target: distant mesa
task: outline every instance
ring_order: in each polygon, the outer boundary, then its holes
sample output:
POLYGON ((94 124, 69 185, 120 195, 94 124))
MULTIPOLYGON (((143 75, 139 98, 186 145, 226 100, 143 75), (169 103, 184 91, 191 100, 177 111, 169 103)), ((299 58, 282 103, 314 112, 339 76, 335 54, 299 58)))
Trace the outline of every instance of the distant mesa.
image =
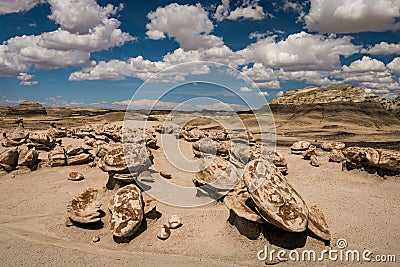
MULTIPOLYGON (((398 95, 394 100, 389 100, 383 99, 376 95, 368 93, 362 88, 347 84, 340 84, 322 88, 312 86, 301 89, 288 91, 281 96, 275 99, 270 103, 269 107, 274 115, 283 115, 287 123, 301 125, 311 124, 324 125, 328 125, 341 123, 348 124, 355 124, 367 127, 376 127, 396 125, 400 125, 400 110, 399 106, 400 98, 398 95)), ((268 107, 262 107, 260 111, 268 110, 268 107)))
POLYGON ((271 104, 295 105, 314 104, 319 104, 337 102, 351 102, 355 103, 366 102, 379 102, 379 97, 373 94, 368 94, 361 88, 351 85, 345 84, 341 84, 322 88, 312 86, 297 90, 293 90, 286 92, 280 97, 273 100, 271 104))
POLYGON ((25 116, 38 115, 47 115, 46 109, 41 104, 28 101, 22 101, 18 106, 14 106, 8 107, 7 114, 8 115, 21 115, 25 116))

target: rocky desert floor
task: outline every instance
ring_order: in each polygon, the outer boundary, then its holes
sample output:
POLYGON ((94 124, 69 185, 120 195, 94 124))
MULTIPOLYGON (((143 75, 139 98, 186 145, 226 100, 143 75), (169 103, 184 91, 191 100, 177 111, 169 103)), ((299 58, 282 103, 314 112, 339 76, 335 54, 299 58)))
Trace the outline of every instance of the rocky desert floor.
MULTIPOLYGON (((317 149, 320 166, 314 167, 299 155, 292 155, 288 145, 298 140, 317 142, 321 140, 340 140, 350 144, 367 142, 371 146, 399 149, 399 130, 388 127, 377 129, 347 125, 338 125, 331 127, 300 126, 296 125, 292 127, 276 118, 278 149, 288 161, 288 171, 287 179, 309 206, 317 204, 324 214, 332 236, 330 244, 315 237, 311 232, 291 233, 279 229, 269 224, 259 224, 246 222, 234 216, 222 202, 215 202, 198 208, 179 208, 158 202, 156 211, 147 217, 135 237, 127 243, 116 242, 110 232, 110 214, 107 208, 108 200, 113 192, 105 188, 109 176, 97 167, 86 165, 55 167, 41 167, 36 171, 22 170, 0 173, 0 266, 105 266, 109 265, 120 266, 264 266, 265 262, 258 259, 256 254, 265 247, 270 249, 290 251, 296 249, 300 253, 305 250, 313 250, 318 254, 325 249, 338 249, 336 243, 340 238, 347 241, 346 249, 362 251, 368 249, 375 255, 396 255, 397 263, 353 262, 324 260, 320 262, 279 262, 279 266, 396 266, 400 259, 400 231, 398 225, 400 218, 400 177, 371 174, 361 170, 343 171, 340 163, 328 162, 328 152, 317 149), (90 227, 66 226, 66 205, 72 197, 88 187, 99 188, 99 198, 104 212, 101 224, 90 227), (171 214, 176 214, 182 217, 183 224, 180 228, 172 230, 171 236, 166 240, 157 239, 157 232, 171 214), (81 172, 86 178, 80 181, 70 181, 66 179, 71 171, 81 172), (100 242, 92 242, 93 237, 100 237, 100 242)), ((172 175, 171 183, 191 187, 193 174, 183 172, 170 167, 160 148, 153 151, 154 159, 153 168, 165 170, 172 175)), ((40 129, 41 123, 47 127, 49 120, 27 119, 23 121, 29 127, 40 129)), ((191 143, 180 140, 180 148, 187 157, 192 157, 191 143)), ((93 119, 94 123, 100 124, 110 120, 115 122, 117 117, 115 113, 110 118, 104 117, 93 119)), ((62 137, 63 145, 72 144, 79 145, 83 140, 62 137)), ((69 119, 57 120, 58 125, 68 126, 69 119)), ((47 158, 47 152, 40 152, 40 158, 47 158)), ((4 117, 3 122, 12 119, 4 117)))

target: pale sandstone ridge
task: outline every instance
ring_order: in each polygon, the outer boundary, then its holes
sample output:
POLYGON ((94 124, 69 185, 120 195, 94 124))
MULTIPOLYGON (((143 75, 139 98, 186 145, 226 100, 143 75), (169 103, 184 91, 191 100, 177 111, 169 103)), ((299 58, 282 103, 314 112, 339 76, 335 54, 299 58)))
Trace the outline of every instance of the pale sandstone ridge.
POLYGON ((363 89, 352 85, 344 84, 340 84, 324 88, 314 87, 307 87, 303 89, 287 91, 280 97, 272 100, 271 104, 295 105, 314 104, 318 104, 336 102, 352 102, 356 103, 363 102, 372 102, 379 101, 378 96, 371 94, 366 93, 363 89))

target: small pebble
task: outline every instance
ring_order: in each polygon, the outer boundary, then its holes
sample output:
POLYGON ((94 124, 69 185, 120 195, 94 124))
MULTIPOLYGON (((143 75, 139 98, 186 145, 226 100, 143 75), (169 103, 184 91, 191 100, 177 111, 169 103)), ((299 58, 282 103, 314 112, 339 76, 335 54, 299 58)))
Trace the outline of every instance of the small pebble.
POLYGON ((78 172, 70 172, 68 178, 68 180, 77 181, 84 179, 84 175, 78 172))
POLYGON ((182 226, 182 220, 180 216, 176 215, 171 215, 170 217, 169 215, 168 221, 168 225, 170 229, 175 229, 181 226, 182 226))
POLYGON ((100 241, 100 237, 96 236, 95 235, 92 239, 93 242, 95 243, 100 241))
POLYGON ((160 239, 164 240, 168 239, 171 233, 171 232, 167 225, 163 225, 160 229, 158 233, 157 232, 157 237, 160 239))
POLYGON ((73 226, 73 224, 71 220, 69 219, 71 218, 66 218, 65 223, 66 226, 69 227, 73 226))

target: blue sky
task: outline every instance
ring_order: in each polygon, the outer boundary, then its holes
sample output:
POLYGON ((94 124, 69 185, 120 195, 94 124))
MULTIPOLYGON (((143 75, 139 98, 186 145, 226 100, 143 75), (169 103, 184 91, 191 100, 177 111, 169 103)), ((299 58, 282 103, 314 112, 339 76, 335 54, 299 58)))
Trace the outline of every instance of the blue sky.
POLYGON ((400 63, 400 0, 339 0, 335 1, 325 0, 294 1, 290 0, 262 1, 251 0, 237 1, 156 1, 34 0, 0 1, 0 105, 14 105, 25 99, 42 103, 47 106, 76 106, 125 108, 133 96, 138 108, 145 107, 160 97, 165 88, 181 88, 160 101, 168 107, 196 96, 211 97, 225 102, 240 110, 244 98, 249 105, 255 107, 280 95, 285 91, 310 86, 327 86, 339 83, 350 83, 364 88, 367 92, 390 98, 399 93, 400 63), (204 71, 191 67, 178 67, 181 63, 208 61, 224 64, 241 72, 252 80, 233 79, 226 73, 221 76, 215 68, 204 67, 204 71), (241 97, 228 97, 222 93, 223 88, 208 82, 225 80, 241 97), (142 86, 151 76, 154 80, 151 85, 142 86), (134 96, 139 87, 142 92, 134 96), (193 86, 193 81, 203 81, 193 86))

